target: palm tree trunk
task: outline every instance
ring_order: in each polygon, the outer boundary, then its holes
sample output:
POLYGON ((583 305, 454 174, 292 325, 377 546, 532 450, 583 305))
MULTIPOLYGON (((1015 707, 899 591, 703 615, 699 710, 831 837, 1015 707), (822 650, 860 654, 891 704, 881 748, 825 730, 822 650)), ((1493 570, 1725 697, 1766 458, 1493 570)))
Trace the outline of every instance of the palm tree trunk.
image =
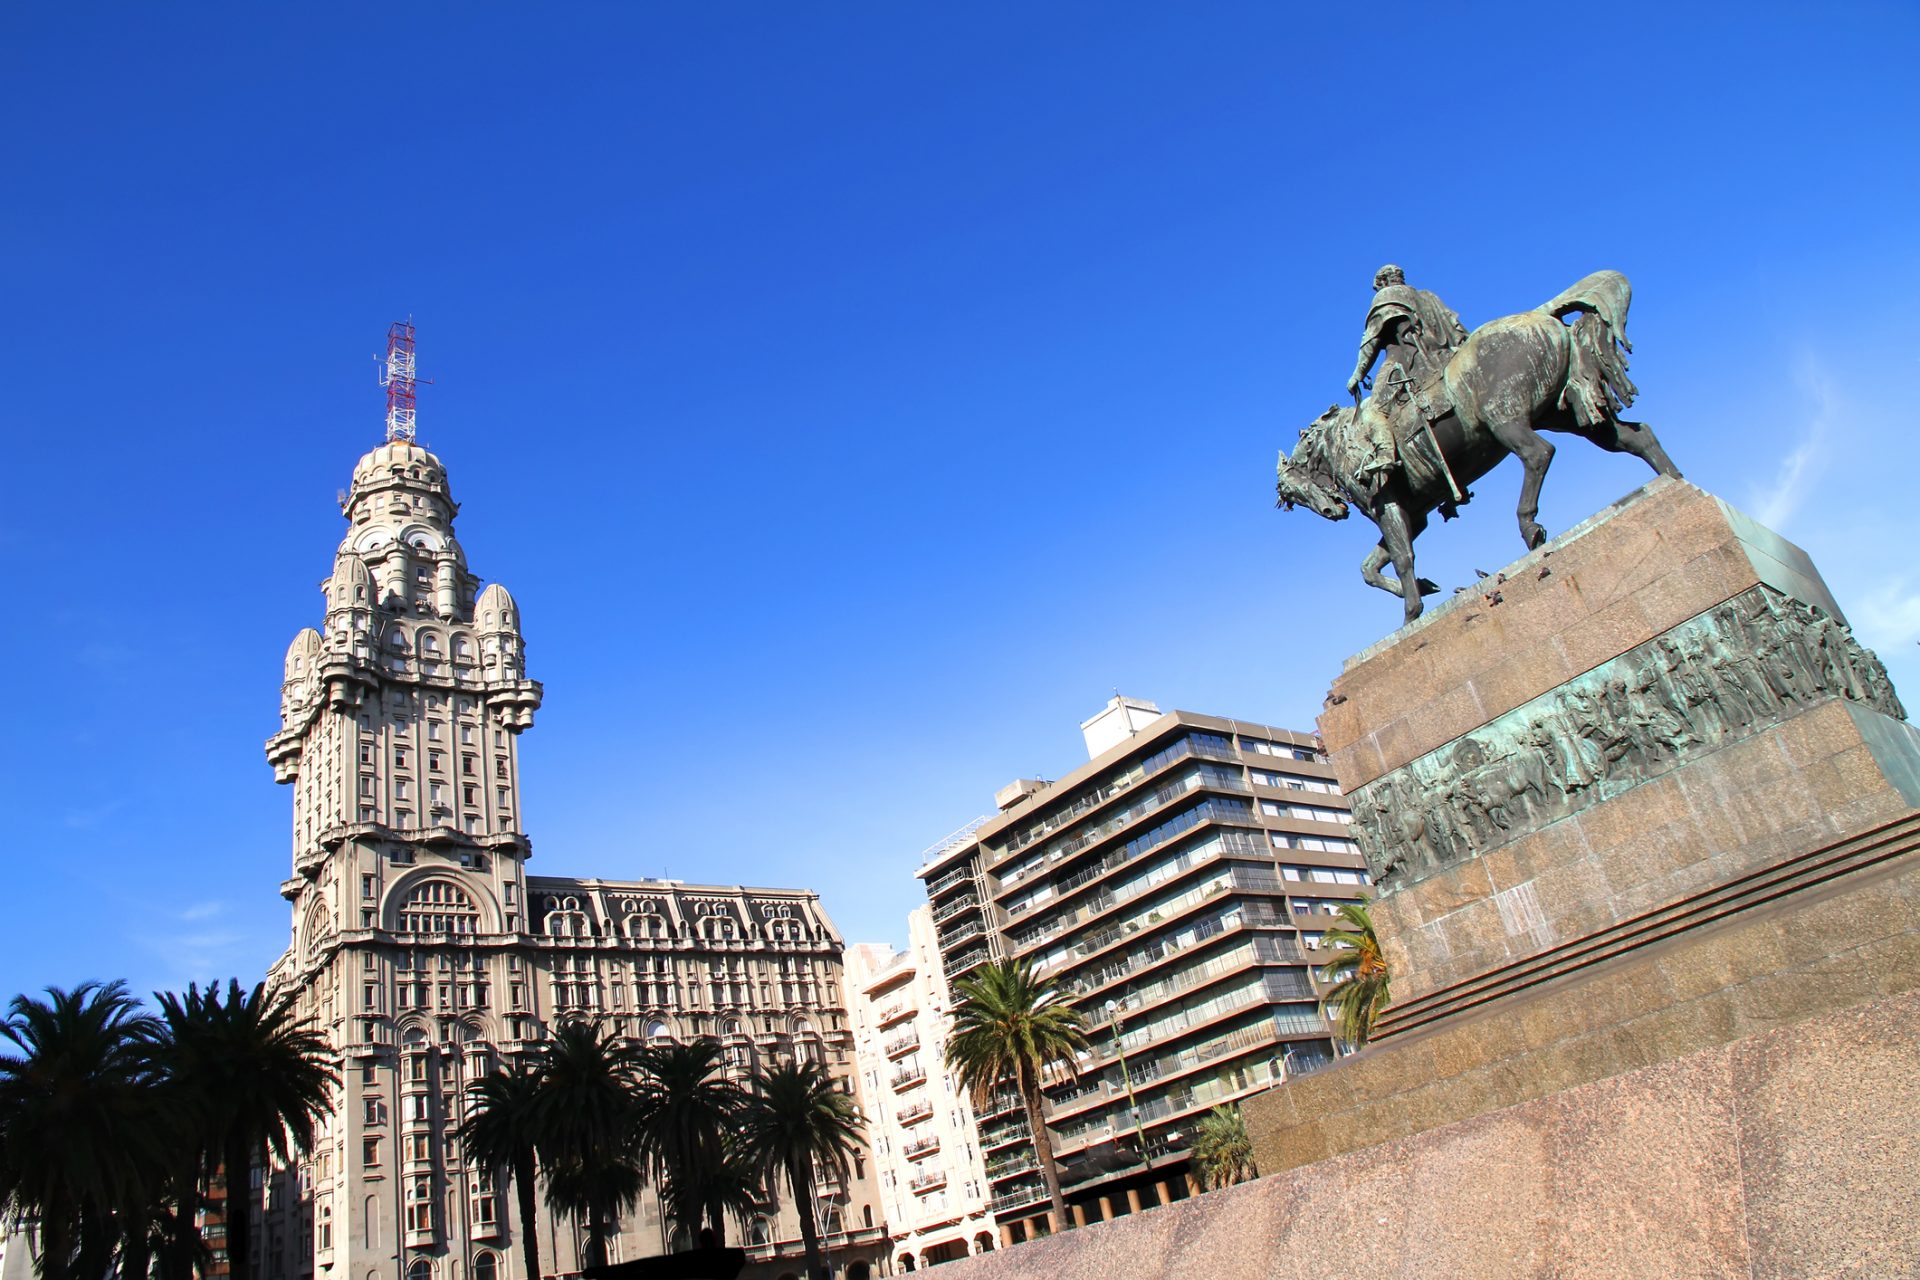
POLYGON ((145 1215, 138 1215, 128 1226, 122 1246, 122 1255, 119 1275, 121 1280, 147 1280, 153 1256, 149 1234, 149 1222, 145 1215))
POLYGON ((814 1214, 810 1172, 803 1170, 799 1162, 788 1159, 787 1170, 796 1203, 807 1260, 809 1276, 813 1280, 827 1280, 820 1249, 814 1214))
POLYGON ((526 1280, 542 1280, 539 1259, 535 1161, 531 1149, 520 1153, 513 1162, 511 1172, 515 1187, 526 1280))
POLYGON ((162 1280, 193 1280, 193 1265, 203 1240, 199 1217, 202 1200, 202 1173, 206 1165, 204 1150, 196 1146, 182 1170, 177 1174, 179 1197, 174 1219, 164 1238, 160 1266, 162 1280))
POLYGON ((720 1199, 716 1198, 708 1202, 707 1213, 714 1239, 714 1248, 724 1248, 726 1243, 725 1211, 720 1199))
POLYGON ((1057 1230, 1064 1231, 1072 1228, 1073 1224, 1068 1212, 1061 1189, 1050 1136, 1041 1111, 1041 1099, 1037 1081, 1021 1080, 1022 1098, 1033 1137, 1039 1164, 1048 1193, 1057 1230))
POLYGON ((606 1266, 608 1261, 608 1252, 607 1241, 610 1234, 604 1213, 600 1206, 596 1205, 589 1212, 588 1266, 606 1266))
POLYGON ((250 1251, 251 1224, 250 1165, 250 1145, 243 1135, 231 1135, 226 1141, 223 1152, 224 1203, 223 1216, 225 1225, 229 1280, 252 1280, 252 1263, 250 1251))
POLYGON ((39 1274, 42 1280, 70 1280, 73 1257, 73 1225, 64 1205, 49 1206, 39 1225, 41 1252, 39 1274))

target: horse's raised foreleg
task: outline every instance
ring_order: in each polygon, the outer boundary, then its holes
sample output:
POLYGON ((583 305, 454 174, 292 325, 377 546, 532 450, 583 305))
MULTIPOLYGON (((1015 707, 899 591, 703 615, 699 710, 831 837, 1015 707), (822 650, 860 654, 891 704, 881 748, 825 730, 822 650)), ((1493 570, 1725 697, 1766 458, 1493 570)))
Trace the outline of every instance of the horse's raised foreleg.
POLYGON ((1381 546, 1393 563, 1398 580, 1398 588, 1404 604, 1404 623, 1418 618, 1423 610, 1423 594, 1415 572, 1412 529, 1405 509, 1397 502, 1381 503, 1377 518, 1382 535, 1381 546))
POLYGON ((1489 421, 1486 428, 1501 444, 1522 461, 1525 471, 1516 511, 1524 544, 1530 550, 1546 541, 1546 531, 1537 521, 1540 491, 1555 451, 1555 447, 1523 419, 1489 421))
POLYGON ((1383 538, 1362 562, 1362 578, 1368 585, 1391 593, 1397 596, 1403 596, 1404 592, 1399 582, 1381 573, 1381 569, 1390 561, 1391 556, 1383 538))

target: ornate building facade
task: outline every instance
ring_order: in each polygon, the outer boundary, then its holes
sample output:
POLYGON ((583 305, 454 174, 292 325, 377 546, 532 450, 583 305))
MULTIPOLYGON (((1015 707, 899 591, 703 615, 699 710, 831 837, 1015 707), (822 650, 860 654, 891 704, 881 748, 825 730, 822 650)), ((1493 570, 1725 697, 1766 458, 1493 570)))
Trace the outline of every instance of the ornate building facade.
MULTIPOLYGON (((529 876, 518 746, 541 704, 542 685, 527 677, 519 607, 500 584, 481 589, 453 532, 456 510, 441 462, 424 449, 398 438, 361 458, 342 504, 348 527, 326 582, 323 628, 300 630, 286 653, 280 729, 266 744, 276 779, 293 789, 292 869, 280 890, 292 907, 292 944, 268 976, 274 987, 292 990, 337 1051, 341 1087, 315 1145, 295 1167, 264 1169, 256 1237, 262 1280, 524 1280, 512 1199, 499 1171, 468 1165, 454 1140, 469 1083, 539 1044, 561 1020, 587 1017, 635 1039, 714 1037, 742 1076, 768 1058, 816 1058, 852 1082, 853 1054, 842 983, 842 940, 810 891, 529 876)), ((818 1205, 836 1275, 861 1276, 887 1255, 879 1197, 864 1158, 846 1182, 826 1178, 818 1205)), ((774 1277, 802 1271, 797 1215, 779 1187, 741 1233, 754 1264, 747 1274, 774 1277)), ((650 1190, 610 1248, 614 1262, 660 1252, 669 1242, 650 1190)), ((540 1255, 549 1275, 577 1271, 584 1232, 542 1209, 540 1255)))

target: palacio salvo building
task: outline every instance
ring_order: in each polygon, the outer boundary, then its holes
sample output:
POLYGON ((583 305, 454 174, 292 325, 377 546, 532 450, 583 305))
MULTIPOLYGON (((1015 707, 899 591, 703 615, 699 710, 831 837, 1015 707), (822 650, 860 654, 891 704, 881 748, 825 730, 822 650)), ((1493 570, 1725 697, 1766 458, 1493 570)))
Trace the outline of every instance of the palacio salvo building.
MULTIPOLYGON (((268 762, 293 795, 291 869, 280 890, 291 905, 292 944, 268 976, 273 987, 292 990, 337 1051, 341 1087, 313 1148, 293 1167, 256 1171, 262 1280, 524 1280, 516 1214, 503 1171, 468 1164, 454 1140, 467 1085, 506 1060, 534 1048, 565 1018, 590 1018, 635 1039, 715 1037, 736 1071, 795 1054, 853 1073, 838 934, 811 891, 531 876, 521 788, 520 744, 542 702, 542 685, 528 676, 520 610, 503 585, 480 586, 453 531, 457 508, 441 461, 406 438, 395 438, 359 459, 341 505, 347 526, 325 583, 322 625, 299 630, 286 654, 280 729, 266 743, 268 762)), ((869 1162, 860 1160, 850 1182, 823 1181, 818 1209, 836 1276, 862 1276, 886 1250, 869 1162)), ((749 1248, 749 1277, 803 1273, 797 1216, 782 1186, 730 1241, 749 1248)), ((610 1249, 614 1262, 661 1252, 667 1241, 651 1188, 610 1249)), ((545 1211, 539 1253, 550 1276, 579 1270, 583 1226, 545 1211)))

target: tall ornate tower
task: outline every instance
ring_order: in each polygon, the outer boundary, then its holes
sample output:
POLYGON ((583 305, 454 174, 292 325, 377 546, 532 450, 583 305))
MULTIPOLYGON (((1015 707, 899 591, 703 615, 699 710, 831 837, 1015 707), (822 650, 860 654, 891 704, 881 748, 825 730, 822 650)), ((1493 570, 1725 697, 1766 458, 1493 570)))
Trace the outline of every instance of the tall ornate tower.
MULTIPOLYGON (((630 1039, 711 1039, 723 1044, 730 1070, 744 1076, 769 1060, 806 1056, 848 1075, 852 1048, 839 981, 842 944, 812 892, 527 875, 516 744, 541 702, 541 684, 526 678, 518 606, 498 583, 480 591, 452 528, 457 511, 440 460, 412 441, 411 328, 397 325, 389 361, 388 441, 359 460, 341 507, 349 525, 325 584, 324 628, 300 630, 286 654, 280 729, 265 745, 277 781, 293 786, 292 872, 280 888, 292 906, 292 944, 268 975, 275 989, 291 990, 337 1052, 341 1084, 312 1149, 291 1167, 266 1168, 255 1239, 262 1280, 525 1280, 514 1219, 495 1170, 468 1165, 454 1139, 467 1086, 509 1057, 536 1056, 555 1023, 584 1018, 630 1039)), ((821 1177, 816 1217, 842 1261, 875 1262, 886 1253, 875 1188, 862 1161, 852 1178, 821 1177)), ((740 1224, 751 1255, 777 1275, 799 1248, 797 1213, 771 1188, 761 1211, 740 1224)), ((622 1220, 614 1260, 660 1250, 671 1237, 651 1196, 622 1220)), ((537 1231, 548 1274, 580 1269, 581 1225, 543 1210, 537 1231)))
POLYGON ((421 1280, 408 1248, 432 1254, 505 1235, 490 1170, 463 1170, 448 1136, 458 1117, 458 1090, 492 1065, 490 1043, 522 1033, 492 1017, 495 996, 521 969, 496 947, 523 929, 529 844, 521 829, 516 742, 541 702, 541 686, 526 677, 517 606, 498 583, 479 593, 452 526, 457 511, 440 460, 408 440, 393 438, 358 461, 343 508, 349 527, 325 584, 325 628, 301 630, 286 653, 281 729, 266 745, 276 780, 293 786, 293 867, 281 890, 292 905, 293 944, 271 976, 293 986, 341 1054, 342 1101, 305 1168, 272 1173, 262 1236, 266 1275, 298 1274, 302 1264, 356 1280, 421 1280), (306 1222, 274 1210, 276 1185, 282 1208, 299 1205, 306 1222))

